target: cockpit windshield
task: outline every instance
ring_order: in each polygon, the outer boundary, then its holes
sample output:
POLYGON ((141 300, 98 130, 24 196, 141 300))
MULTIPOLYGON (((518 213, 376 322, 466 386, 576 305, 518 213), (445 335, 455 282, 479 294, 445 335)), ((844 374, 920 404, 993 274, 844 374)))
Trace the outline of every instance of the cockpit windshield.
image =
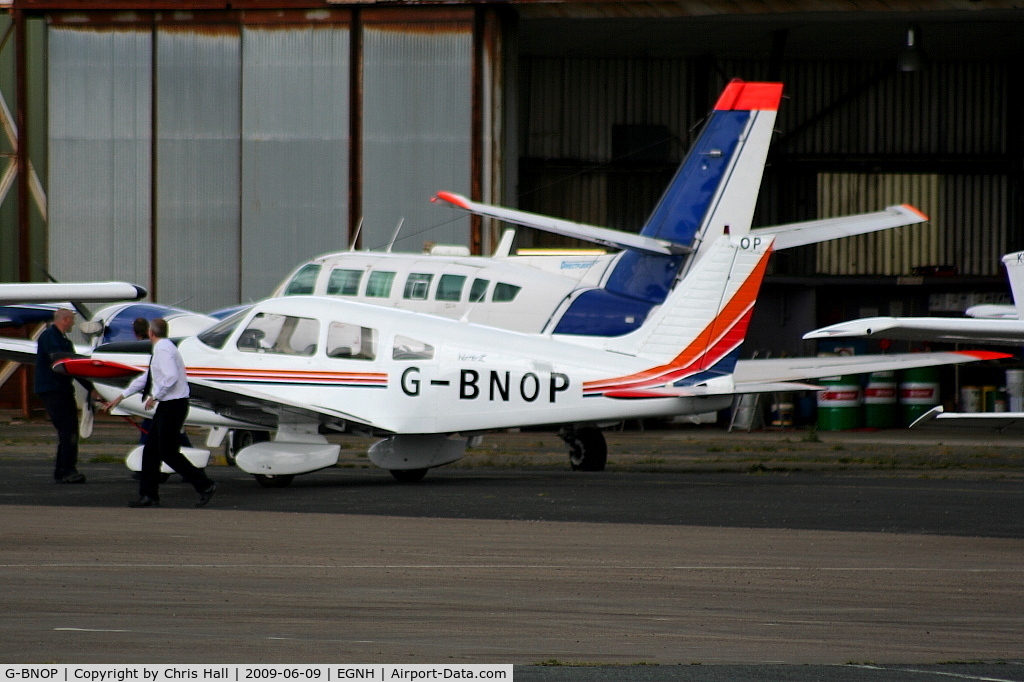
POLYGON ((197 337, 201 342, 210 347, 218 349, 222 349, 231 335, 242 320, 249 312, 248 307, 228 317, 198 334, 197 337))

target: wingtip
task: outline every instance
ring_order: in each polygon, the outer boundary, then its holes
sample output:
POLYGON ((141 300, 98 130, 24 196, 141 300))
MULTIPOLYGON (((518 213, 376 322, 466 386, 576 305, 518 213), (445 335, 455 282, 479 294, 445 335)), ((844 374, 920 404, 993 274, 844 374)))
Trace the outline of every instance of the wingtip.
POLYGON ((917 215, 924 221, 930 220, 929 216, 914 206, 909 204, 902 204, 901 207, 917 215))
POLYGON ((1014 356, 1011 354, 991 351, 975 350, 963 350, 959 351, 952 351, 958 354, 967 356, 979 361, 988 360, 996 360, 1010 358, 1014 356))
POLYGON ((445 191, 440 191, 430 200, 435 203, 439 200, 449 203, 453 205, 467 210, 470 208, 468 200, 464 197, 456 193, 445 191))

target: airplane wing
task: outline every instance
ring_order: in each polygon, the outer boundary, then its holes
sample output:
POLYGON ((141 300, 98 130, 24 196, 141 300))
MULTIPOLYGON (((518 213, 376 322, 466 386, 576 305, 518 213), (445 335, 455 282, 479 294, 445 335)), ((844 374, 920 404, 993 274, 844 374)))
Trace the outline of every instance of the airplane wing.
POLYGON ((1019 315, 1015 306, 1008 304, 980 304, 966 308, 965 313, 969 317, 985 319, 1019 319, 1019 315))
POLYGON ((615 248, 636 250, 665 255, 688 253, 692 248, 665 240, 649 238, 636 234, 549 217, 543 215, 475 202, 459 194, 442 191, 430 200, 434 202, 441 200, 474 214, 495 218, 503 221, 526 226, 615 248))
POLYGON ((952 351, 950 352, 904 353, 882 355, 807 357, 741 360, 737 362, 734 375, 737 393, 752 392, 757 385, 774 382, 787 382, 849 374, 856 374, 952 364, 985 360, 1008 358, 1009 354, 981 351, 952 351))
MULTIPOLYGON (((231 385, 189 376, 190 400, 192 404, 233 420, 269 429, 276 429, 287 423, 306 424, 310 423, 343 425, 350 423, 380 431, 386 431, 366 418, 317 405, 288 401, 278 397, 231 385)), ((76 356, 59 360, 60 371, 71 376, 87 378, 97 383, 116 386, 125 386, 130 378, 140 372, 141 368, 105 359, 85 356, 76 356)))
POLYGON ((22 363, 34 363, 36 359, 37 345, 36 340, 2 337, 0 337, 0 359, 5 360, 22 363))
POLYGON ((256 391, 212 381, 189 377, 190 403, 225 417, 270 429, 276 429, 287 423, 316 423, 341 427, 349 423, 379 431, 386 431, 368 419, 352 414, 317 405, 290 401, 256 391))
POLYGON ((104 302, 138 300, 148 295, 146 289, 134 284, 123 282, 70 282, 68 283, 0 283, 0 304, 25 303, 36 302, 40 303, 69 300, 79 302, 104 302))
POLYGON ((930 341, 987 343, 1018 346, 1024 343, 1024 321, 1013 319, 956 318, 934 317, 872 317, 849 321, 814 330, 804 335, 803 339, 814 339, 856 337, 877 337, 901 340, 926 340, 930 341))
POLYGON ((969 429, 972 433, 984 430, 994 431, 999 433, 1024 431, 1024 413, 1019 412, 989 413, 946 413, 941 406, 937 406, 913 422, 909 428, 946 428, 969 429))
POLYGON ((892 205, 882 211, 818 220, 793 223, 753 229, 750 232, 751 236, 776 236, 772 247, 776 251, 834 239, 868 233, 927 221, 929 217, 911 205, 892 205))

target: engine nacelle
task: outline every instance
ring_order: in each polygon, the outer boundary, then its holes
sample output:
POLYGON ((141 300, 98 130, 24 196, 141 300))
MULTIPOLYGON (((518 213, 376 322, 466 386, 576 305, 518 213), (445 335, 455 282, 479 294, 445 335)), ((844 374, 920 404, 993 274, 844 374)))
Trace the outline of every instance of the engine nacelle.
POLYGON ((256 443, 239 450, 234 461, 240 470, 256 475, 277 476, 303 474, 324 469, 335 465, 339 459, 340 445, 327 443, 301 443, 272 441, 256 443))
POLYGON ((444 465, 462 459, 466 446, 466 439, 450 439, 443 435, 430 434, 432 435, 396 435, 376 443, 369 449, 368 456, 372 463, 379 467, 390 470, 406 470, 425 469, 444 465))

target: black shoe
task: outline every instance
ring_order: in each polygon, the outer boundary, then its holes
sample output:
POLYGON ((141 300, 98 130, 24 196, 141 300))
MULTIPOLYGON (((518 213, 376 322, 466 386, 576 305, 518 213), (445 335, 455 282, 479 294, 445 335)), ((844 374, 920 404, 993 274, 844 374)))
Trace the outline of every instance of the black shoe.
POLYGON ((136 500, 130 502, 128 506, 132 508, 159 507, 160 505, 159 500, 155 500, 147 496, 141 496, 136 500))
POLYGON ((201 493, 199 498, 195 505, 198 508, 206 506, 210 501, 218 488, 218 484, 215 482, 211 482, 211 485, 201 493))
POLYGON ((74 472, 54 481, 57 483, 68 484, 81 484, 86 482, 86 477, 78 472, 74 472))

